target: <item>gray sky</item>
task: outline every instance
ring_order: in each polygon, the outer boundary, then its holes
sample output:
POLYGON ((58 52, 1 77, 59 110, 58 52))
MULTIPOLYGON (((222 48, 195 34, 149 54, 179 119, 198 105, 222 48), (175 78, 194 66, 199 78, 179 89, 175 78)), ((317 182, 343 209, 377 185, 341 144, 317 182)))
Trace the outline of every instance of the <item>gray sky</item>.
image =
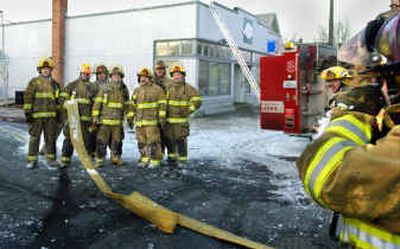
MULTIPOLYGON (((255 14, 273 12, 277 13, 282 34, 285 40, 301 37, 308 41, 318 37, 319 30, 321 26, 327 26, 328 22, 328 14, 329 0, 218 0, 217 2, 230 7, 239 7, 246 10, 251 13, 255 14)), ((348 22, 353 33, 359 30, 365 25, 367 21, 372 19, 379 13, 389 9, 390 0, 335 0, 336 11, 335 15, 336 21, 348 22)), ((92 13, 132 8, 138 8, 146 6, 186 1, 188 0, 69 0, 68 15, 74 15, 86 13, 92 13)), ((51 0, 0 0, 0 10, 5 11, 5 20, 14 22, 18 21, 49 18, 51 17, 51 0)), ((201 0, 203 2, 210 3, 210 0, 201 0)))

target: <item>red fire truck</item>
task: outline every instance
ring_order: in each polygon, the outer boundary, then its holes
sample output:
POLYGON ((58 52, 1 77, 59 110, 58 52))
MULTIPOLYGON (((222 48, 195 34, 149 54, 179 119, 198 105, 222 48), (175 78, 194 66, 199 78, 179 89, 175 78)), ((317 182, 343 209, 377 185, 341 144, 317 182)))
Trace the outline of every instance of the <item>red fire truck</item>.
POLYGON ((266 129, 281 130, 288 133, 298 134, 312 130, 318 119, 324 112, 329 97, 319 76, 321 70, 336 64, 336 50, 331 47, 321 44, 300 44, 288 47, 281 54, 262 57, 260 63, 260 124, 262 129, 266 129))

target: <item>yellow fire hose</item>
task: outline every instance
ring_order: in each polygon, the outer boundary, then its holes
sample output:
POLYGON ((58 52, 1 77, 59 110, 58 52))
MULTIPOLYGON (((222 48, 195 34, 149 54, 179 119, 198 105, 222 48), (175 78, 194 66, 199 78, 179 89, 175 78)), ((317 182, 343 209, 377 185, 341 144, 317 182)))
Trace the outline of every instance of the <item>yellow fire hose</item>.
POLYGON ((115 200, 127 209, 139 216, 153 223, 162 231, 170 234, 174 232, 176 226, 179 225, 187 228, 202 234, 250 248, 255 248, 272 249, 272 248, 264 245, 241 237, 213 226, 185 216, 170 210, 156 203, 147 197, 135 191, 128 195, 125 195, 113 192, 109 186, 100 175, 93 165, 84 145, 80 124, 80 119, 77 102, 73 100, 67 102, 68 119, 72 143, 83 165, 91 178, 97 186, 106 196, 115 200))

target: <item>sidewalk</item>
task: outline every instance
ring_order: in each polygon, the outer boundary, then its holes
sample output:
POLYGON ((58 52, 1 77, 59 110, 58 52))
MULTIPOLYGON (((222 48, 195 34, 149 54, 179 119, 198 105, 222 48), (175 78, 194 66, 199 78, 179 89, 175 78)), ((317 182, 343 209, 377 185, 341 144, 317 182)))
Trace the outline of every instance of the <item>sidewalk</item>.
POLYGON ((0 106, 0 121, 14 122, 21 123, 25 123, 25 118, 23 109, 19 107, 13 106, 0 106))

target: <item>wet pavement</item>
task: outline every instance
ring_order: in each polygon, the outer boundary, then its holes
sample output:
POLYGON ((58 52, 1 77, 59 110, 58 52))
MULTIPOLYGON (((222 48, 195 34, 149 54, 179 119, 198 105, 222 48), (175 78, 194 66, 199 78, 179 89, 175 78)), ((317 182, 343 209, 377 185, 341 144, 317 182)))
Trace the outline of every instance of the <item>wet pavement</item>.
MULTIPOLYGON (((124 157, 127 166, 117 167, 106 164, 99 171, 115 192, 127 194, 133 191, 138 191, 148 196, 157 202, 173 210, 216 226, 244 237, 278 248, 340 248, 329 239, 328 232, 330 213, 315 205, 307 198, 297 177, 294 163, 295 157, 286 155, 272 155, 255 157, 245 153, 227 160, 220 157, 206 157, 200 153, 191 159, 187 168, 182 171, 168 164, 156 169, 145 169, 136 167, 135 153, 124 157)), ((241 248, 241 247, 201 235, 180 227, 171 235, 163 234, 153 225, 131 213, 112 200, 108 199, 97 189, 76 158, 69 169, 48 170, 42 163, 34 170, 25 170, 23 149, 26 142, 26 129, 24 125, 6 123, 0 123, 1 156, 0 161, 0 248, 146 248, 150 249, 165 248, 241 248)), ((206 118, 195 121, 194 127, 209 129, 210 133, 219 129, 226 119, 219 119, 206 118)), ((192 133, 193 141, 205 139, 204 134, 195 128, 192 133)), ((134 143, 133 134, 127 134, 127 143, 134 143)), ((195 153, 200 148, 193 146, 190 153, 195 153)), ((270 137, 277 139, 277 134, 266 134, 270 137)), ((250 120, 246 119, 240 121, 241 126, 250 120)), ((232 141, 238 146, 239 141, 232 141)))

